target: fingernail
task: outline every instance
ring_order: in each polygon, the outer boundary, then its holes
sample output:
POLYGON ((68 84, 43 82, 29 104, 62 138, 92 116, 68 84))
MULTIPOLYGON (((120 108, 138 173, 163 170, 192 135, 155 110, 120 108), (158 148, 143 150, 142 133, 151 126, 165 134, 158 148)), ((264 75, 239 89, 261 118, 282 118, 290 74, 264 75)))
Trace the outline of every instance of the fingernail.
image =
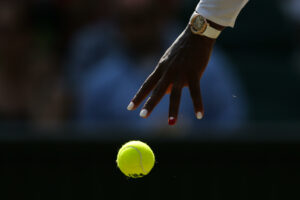
POLYGON ((147 116, 148 112, 146 109, 142 109, 140 113, 140 117, 146 118, 145 117, 147 116))
POLYGON ((198 118, 196 119, 200 119, 199 120, 203 118, 203 114, 201 112, 197 112, 196 117, 198 118))
POLYGON ((168 122, 169 125, 175 125, 176 121, 177 120, 173 117, 169 117, 168 122))
POLYGON ((132 102, 131 101, 127 107, 127 110, 132 110, 134 107, 134 103, 132 102))

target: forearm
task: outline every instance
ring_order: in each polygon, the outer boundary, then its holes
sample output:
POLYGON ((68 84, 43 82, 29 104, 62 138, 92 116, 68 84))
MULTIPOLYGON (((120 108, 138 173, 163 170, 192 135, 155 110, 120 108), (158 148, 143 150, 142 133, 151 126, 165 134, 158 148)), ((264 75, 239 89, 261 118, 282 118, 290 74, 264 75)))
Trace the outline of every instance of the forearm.
POLYGON ((242 9, 246 4, 249 0, 200 0, 200 1, 195 11, 209 20, 218 24, 225 27, 233 27, 235 23, 236 19, 238 15, 242 9))

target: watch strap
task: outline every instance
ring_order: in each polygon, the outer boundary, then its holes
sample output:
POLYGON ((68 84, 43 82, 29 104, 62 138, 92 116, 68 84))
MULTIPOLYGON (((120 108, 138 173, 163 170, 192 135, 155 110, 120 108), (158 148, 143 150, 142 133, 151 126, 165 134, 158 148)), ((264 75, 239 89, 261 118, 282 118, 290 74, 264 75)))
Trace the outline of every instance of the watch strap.
POLYGON ((200 16, 205 19, 206 24, 204 28, 204 31, 203 29, 201 30, 192 30, 193 33, 198 35, 205 36, 210 38, 215 39, 220 35, 221 31, 210 26, 210 25, 205 18, 196 12, 195 11, 191 17, 190 21, 190 25, 193 26, 191 23, 192 23, 194 17, 196 16, 200 16))
POLYGON ((221 31, 218 30, 212 27, 208 24, 206 28, 206 30, 201 34, 207 37, 215 39, 220 35, 221 31))

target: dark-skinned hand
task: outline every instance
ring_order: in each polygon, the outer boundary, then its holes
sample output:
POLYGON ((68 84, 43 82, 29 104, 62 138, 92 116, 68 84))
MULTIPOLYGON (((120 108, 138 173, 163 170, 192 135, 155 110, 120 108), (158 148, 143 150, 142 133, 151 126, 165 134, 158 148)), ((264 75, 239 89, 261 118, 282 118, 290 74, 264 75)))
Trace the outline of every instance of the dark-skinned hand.
MULTIPOLYGON (((168 120, 169 125, 173 125, 176 123, 179 109, 182 88, 186 86, 189 88, 190 93, 194 106, 195 115, 199 120, 204 116, 204 111, 200 89, 200 79, 208 63, 215 41, 216 40, 204 36, 196 35, 192 33, 189 26, 187 27, 171 46, 167 50, 162 57, 154 70, 147 78, 127 107, 128 110, 135 110, 150 93, 152 90, 152 93, 144 105, 140 113, 141 117, 146 118, 149 116, 155 107, 160 101, 164 95, 170 93, 169 115, 168 120)), ((217 25, 214 26, 221 30, 224 28, 217 25)))

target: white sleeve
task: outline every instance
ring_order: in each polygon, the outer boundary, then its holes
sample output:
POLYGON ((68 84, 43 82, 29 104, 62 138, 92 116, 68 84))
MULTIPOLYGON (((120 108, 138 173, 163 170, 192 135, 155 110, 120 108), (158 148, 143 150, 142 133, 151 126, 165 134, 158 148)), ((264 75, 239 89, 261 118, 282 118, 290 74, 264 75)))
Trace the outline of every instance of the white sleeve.
POLYGON ((249 0, 200 0, 199 4, 197 5, 196 12, 208 19, 220 25, 234 27, 235 22, 238 15, 242 9, 246 4, 249 0))

